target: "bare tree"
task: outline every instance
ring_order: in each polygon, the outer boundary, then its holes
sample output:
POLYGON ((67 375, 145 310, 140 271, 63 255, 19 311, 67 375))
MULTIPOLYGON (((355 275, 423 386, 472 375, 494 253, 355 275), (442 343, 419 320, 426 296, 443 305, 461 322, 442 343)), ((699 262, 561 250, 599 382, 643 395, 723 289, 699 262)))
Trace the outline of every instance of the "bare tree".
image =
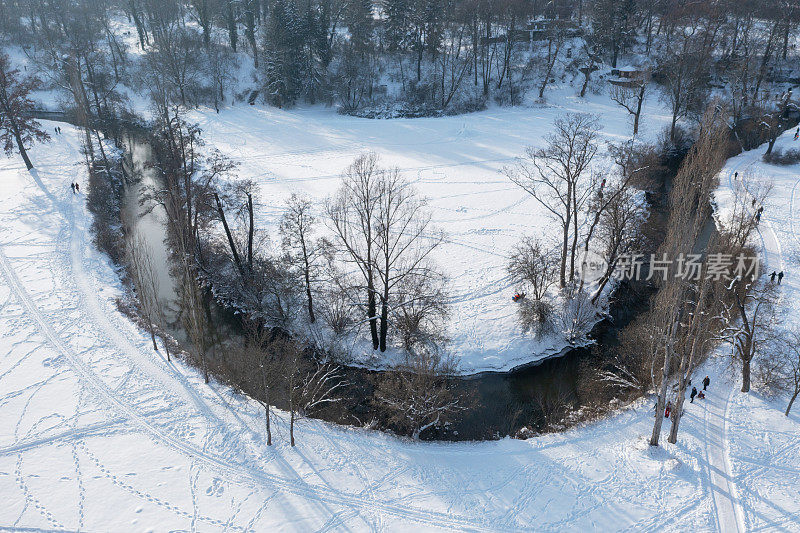
POLYGON ((626 87, 615 85, 610 85, 610 98, 615 102, 626 110, 633 118, 633 133, 634 137, 638 134, 640 118, 647 85, 643 80, 638 87, 626 87))
POLYGON ((295 447, 294 427, 297 419, 304 417, 325 406, 340 401, 338 393, 347 383, 335 365, 327 364, 320 364, 306 359, 302 347, 291 339, 278 339, 270 345, 282 374, 284 382, 284 389, 288 400, 290 415, 290 445, 295 447))
POLYGON ((737 280, 731 286, 730 290, 733 294, 734 302, 726 311, 729 326, 724 330, 725 340, 732 345, 732 359, 741 365, 742 383, 741 392, 750 392, 751 382, 751 365, 775 321, 774 306, 777 295, 776 286, 770 282, 754 283, 749 280, 737 280))
POLYGON ((598 227, 598 238, 602 246, 601 251, 606 267, 596 282, 596 287, 591 297, 592 303, 596 303, 602 294, 605 287, 612 277, 622 258, 629 257, 642 247, 641 224, 646 218, 645 207, 635 197, 635 193, 626 187, 612 186, 608 194, 609 200, 602 211, 598 227), (620 194, 616 194, 615 190, 620 190, 620 194))
POLYGON ((596 141, 599 125, 597 118, 582 114, 568 114, 557 118, 554 124, 555 131, 546 137, 547 147, 542 149, 528 148, 524 158, 519 159, 515 167, 504 171, 512 181, 535 198, 559 224, 561 229, 561 252, 559 276, 559 284, 562 289, 568 281, 573 282, 575 275, 576 251, 584 206, 594 188, 594 177, 587 171, 597 151, 596 141), (569 277, 566 269, 569 260, 569 277))
POLYGON ((428 261, 431 252, 442 242, 443 234, 429 228, 431 216, 424 201, 418 197, 416 192, 409 182, 399 176, 399 171, 395 169, 382 173, 376 234, 377 252, 376 269, 380 283, 381 320, 380 325, 380 351, 386 351, 390 310, 407 304, 396 293, 396 288, 413 276, 422 277, 435 276, 428 261))
POLYGON ((407 276, 395 287, 395 298, 398 302, 391 310, 390 319, 399 335, 403 348, 407 351, 430 349, 443 346, 446 342, 444 322, 448 315, 447 299, 444 288, 445 277, 431 268, 424 268, 407 276))
POLYGON ((786 332, 786 340, 789 342, 782 343, 782 349, 780 354, 784 375, 785 387, 791 395, 785 411, 785 416, 789 416, 791 410, 796 400, 800 394, 800 330, 793 329, 786 332))
MULTIPOLYGON (((657 257, 671 259, 660 283, 661 287, 655 298, 651 324, 654 337, 661 340, 652 344, 656 353, 663 352, 663 363, 658 391, 657 413, 664 411, 668 386, 675 369, 677 356, 681 355, 680 368, 685 371, 687 367, 687 351, 678 353, 681 342, 690 342, 683 325, 690 313, 697 315, 706 309, 692 305, 692 300, 689 296, 694 287, 695 277, 681 271, 686 268, 684 260, 692 254, 710 210, 710 195, 717 185, 717 176, 725 159, 727 144, 727 132, 723 110, 715 106, 709 110, 704 117, 699 137, 686 157, 675 177, 669 199, 670 209, 665 238, 658 250, 657 257)), ((663 417, 656 415, 650 445, 658 446, 663 417)), ((689 375, 685 372, 678 376, 680 390, 684 389, 689 375)), ((678 423, 682 414, 682 408, 678 405, 673 423, 678 423)))
POLYGON ((313 213, 313 202, 308 198, 302 198, 293 194, 287 202, 287 210, 281 221, 280 232, 283 238, 283 247, 290 261, 300 272, 304 282, 309 320, 313 324, 316 320, 313 301, 312 283, 318 280, 321 267, 321 261, 326 245, 324 240, 315 239, 314 234, 316 228, 317 220, 313 213))
POLYGON ((670 140, 675 141, 677 121, 693 112, 701 110, 705 102, 708 71, 707 67, 710 51, 705 42, 698 35, 699 30, 695 28, 688 28, 680 33, 680 47, 667 48, 659 59, 660 73, 663 77, 663 86, 662 100, 671 107, 672 119, 670 130, 670 140))
POLYGON ((583 76, 583 81, 579 95, 581 98, 585 97, 591 78, 592 73, 598 69, 597 65, 600 59, 589 43, 585 41, 581 46, 581 56, 578 69, 583 76))
POLYGON ((0 141, 6 154, 11 155, 15 144, 20 155, 23 159, 28 170, 32 169, 33 165, 27 153, 26 146, 34 141, 41 142, 49 140, 49 135, 41 129, 41 125, 30 117, 30 113, 34 106, 33 102, 30 98, 30 93, 39 87, 39 82, 36 78, 30 77, 19 80, 19 70, 13 68, 7 55, 0 53, 0 112, 0 141))
POLYGON ((337 235, 339 244, 348 261, 356 266, 363 280, 367 294, 367 312, 374 349, 386 350, 389 328, 390 312, 393 308, 404 304, 396 298, 395 290, 406 278, 423 273, 431 268, 427 260, 433 250, 442 241, 442 234, 429 230, 430 215, 425 208, 425 202, 418 198, 412 186, 400 176, 397 170, 384 170, 377 167, 377 155, 371 153, 360 156, 346 171, 342 186, 336 196, 328 201, 326 208, 332 228, 337 235), (377 306, 380 301, 380 334, 378 328, 377 306))
MULTIPOLYGON (((133 281, 142 314, 147 322, 154 350, 158 350, 155 335, 157 325, 163 332, 165 327, 165 318, 162 305, 159 299, 160 290, 158 276, 153 263, 151 250, 145 240, 140 234, 136 233, 128 238, 126 242, 126 258, 133 281)), ((164 340, 164 346, 168 361, 170 360, 169 344, 164 340)))
POLYGON ((369 322, 373 348, 377 350, 379 346, 376 285, 377 281, 376 261, 378 256, 376 227, 378 219, 381 190, 380 183, 381 172, 377 165, 377 154, 369 153, 360 156, 346 169, 340 189, 335 197, 326 200, 326 211, 331 228, 335 233, 349 263, 355 265, 363 280, 363 287, 366 292, 366 315, 369 322))
POLYGON ((560 308, 555 316, 556 322, 554 326, 567 342, 571 344, 577 343, 587 335, 597 319, 598 310, 585 292, 575 287, 570 286, 569 290, 565 292, 560 308))
POLYGON ((533 237, 525 237, 516 246, 507 267, 508 272, 514 282, 523 284, 528 295, 536 300, 542 300, 548 289, 555 281, 555 275, 558 262, 552 251, 545 246, 540 239, 533 237))
POLYGON ((457 372, 457 366, 452 356, 436 350, 410 353, 407 361, 382 374, 376 386, 373 402, 386 416, 390 425, 416 439, 426 430, 440 426, 452 420, 455 415, 466 408, 466 399, 457 393, 447 378, 457 372))
POLYGON ((274 391, 280 384, 280 379, 283 377, 277 359, 275 355, 276 351, 271 342, 274 334, 267 328, 260 328, 257 320, 247 320, 245 324, 245 341, 238 354, 233 359, 240 388, 244 391, 253 394, 254 399, 264 407, 265 425, 268 446, 272 446, 271 408, 274 391))
POLYGON ((550 81, 554 67, 559 57, 560 52, 567 38, 566 32, 564 27, 560 21, 551 21, 555 23, 548 29, 548 41, 547 55, 542 66, 543 76, 539 85, 538 98, 540 99, 544 98, 544 93, 550 81))

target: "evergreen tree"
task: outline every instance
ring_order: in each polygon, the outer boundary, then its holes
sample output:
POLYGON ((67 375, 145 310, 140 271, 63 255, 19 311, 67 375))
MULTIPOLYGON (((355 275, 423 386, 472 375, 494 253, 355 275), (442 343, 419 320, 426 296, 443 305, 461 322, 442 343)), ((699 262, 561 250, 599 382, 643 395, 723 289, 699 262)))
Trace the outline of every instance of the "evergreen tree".
POLYGON ((265 46, 265 97, 268 102, 279 107, 291 106, 295 103, 302 92, 304 81, 307 75, 308 62, 305 47, 305 25, 293 0, 276 0, 270 11, 265 46))

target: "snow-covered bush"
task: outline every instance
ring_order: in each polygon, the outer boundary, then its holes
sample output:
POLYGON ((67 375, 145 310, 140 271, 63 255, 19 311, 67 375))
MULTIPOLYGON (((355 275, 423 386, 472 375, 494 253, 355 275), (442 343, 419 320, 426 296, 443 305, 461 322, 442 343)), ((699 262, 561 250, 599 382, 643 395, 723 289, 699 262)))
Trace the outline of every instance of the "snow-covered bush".
POLYGON ((763 161, 767 163, 784 166, 794 165, 800 163, 800 149, 791 149, 783 150, 779 148, 775 148, 772 152, 763 156, 763 161))
POLYGON ((561 302, 560 309, 553 315, 554 330, 560 333, 569 344, 576 344, 584 340, 597 320, 598 308, 592 304, 589 296, 583 291, 567 291, 561 302))

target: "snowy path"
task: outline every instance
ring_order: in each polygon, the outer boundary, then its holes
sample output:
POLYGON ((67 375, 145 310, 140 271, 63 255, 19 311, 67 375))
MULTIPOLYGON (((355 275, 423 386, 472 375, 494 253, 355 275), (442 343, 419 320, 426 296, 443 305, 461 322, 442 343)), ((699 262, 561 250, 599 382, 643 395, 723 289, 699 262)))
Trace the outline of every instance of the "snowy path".
MULTIPOLYGON (((704 412, 703 421, 705 443, 706 467, 709 478, 711 495, 714 502, 717 529, 721 533, 743 532, 747 529, 742 525, 741 506, 738 499, 728 456, 728 421, 727 416, 729 399, 732 394, 717 394, 709 392, 704 400, 697 400, 696 404, 701 404, 704 412)), ((735 390, 735 384, 717 374, 713 389, 722 391, 735 390)))

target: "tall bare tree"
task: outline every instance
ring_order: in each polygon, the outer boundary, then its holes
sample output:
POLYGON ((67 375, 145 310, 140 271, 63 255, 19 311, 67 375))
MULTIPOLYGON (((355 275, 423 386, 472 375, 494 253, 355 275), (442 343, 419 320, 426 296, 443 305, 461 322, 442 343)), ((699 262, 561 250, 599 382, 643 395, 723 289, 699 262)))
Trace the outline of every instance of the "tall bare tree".
POLYGON ((48 134, 41 129, 41 125, 30 116, 34 105, 29 93, 39 87, 39 81, 33 77, 19 78, 19 70, 12 67, 9 57, 0 52, 0 112, 0 141, 6 154, 11 155, 15 143, 17 150, 25 163, 28 170, 32 169, 33 165, 27 153, 26 146, 35 141, 42 142, 49 140, 48 134))
MULTIPOLYGON (((685 323, 691 314, 698 315, 706 310, 692 305, 691 293, 695 288, 697 277, 686 271, 686 260, 690 257, 698 243, 698 239, 710 212, 710 195, 717 185, 717 176, 725 159, 727 147, 727 133, 724 112, 720 107, 712 107, 704 116, 699 136, 680 168, 674 180, 669 199, 670 214, 667 221, 666 236, 655 257, 668 260, 665 273, 659 281, 661 287, 654 303, 653 334, 659 340, 653 344, 655 350, 663 353, 663 363, 657 402, 656 413, 664 412, 668 387, 677 366, 686 369, 687 361, 678 362, 677 357, 681 342, 687 342, 685 323)), ((653 447, 659 445, 663 416, 656 416, 650 443, 653 447)), ((688 373, 678 374, 680 390, 684 390, 688 373)), ((674 420, 679 421, 682 411, 679 405, 674 420)))
POLYGON ((641 113, 646 91, 647 83, 643 81, 636 87, 625 87, 614 85, 610 85, 610 98, 615 102, 626 110, 633 117, 633 134, 635 137, 638 133, 641 113))
MULTIPOLYGON (((164 333, 166 323, 163 306, 159 298, 160 288, 158 276, 153 262, 151 249, 141 234, 135 233, 126 240, 126 258, 136 291, 142 313, 147 322, 154 350, 158 350, 155 335, 156 326, 164 333)), ((164 347, 169 362, 170 356, 168 342, 164 341, 164 347)))
POLYGON ((313 213, 313 203, 311 199, 292 195, 287 202, 287 210, 282 219, 280 229, 283 240, 283 246, 289 257, 291 264, 295 265, 301 273, 304 283, 309 321, 313 324, 316 320, 314 309, 312 283, 317 281, 322 267, 321 261, 324 251, 327 246, 323 239, 317 239, 314 234, 318 220, 313 213))
POLYGON ((390 308, 405 306, 406 302, 396 299, 395 289, 412 276, 426 276, 431 268, 428 259, 431 253, 442 241, 444 235, 430 229, 430 212, 425 209, 425 202, 419 198, 410 183, 401 177, 395 168, 382 174, 376 236, 378 254, 376 269, 380 283, 380 301, 381 305, 379 347, 382 352, 386 350, 390 316, 390 308))
POLYGON ((430 215, 425 208, 425 202, 419 198, 411 185, 401 177, 396 169, 386 170, 378 167, 376 154, 371 153, 360 156, 347 170, 340 189, 336 196, 328 201, 326 208, 330 224, 347 261, 355 265, 364 283, 367 294, 367 313, 374 349, 386 351, 391 309, 405 304, 396 298, 395 289, 408 278, 430 269, 429 255, 442 240, 441 233, 429 229, 430 215), (376 315, 380 304, 380 321, 376 315))
POLYGON ((361 276, 366 294, 366 316, 369 323, 373 348, 376 351, 379 347, 376 282, 378 277, 376 263, 378 255, 377 232, 381 195, 380 179, 382 172, 378 167, 378 159, 376 153, 367 153, 358 157, 345 171, 340 189, 337 194, 326 201, 326 211, 329 223, 337 237, 347 261, 355 266, 361 276))
POLYGON ((595 116, 571 113, 558 117, 554 123, 554 131, 546 137, 546 148, 537 149, 529 146, 524 157, 519 159, 514 168, 504 170, 514 183, 527 192, 559 223, 561 230, 561 253, 559 275, 559 283, 562 288, 574 280, 575 272, 576 251, 583 212, 587 200, 594 191, 596 178, 588 171, 591 163, 598 150, 597 139, 600 124, 595 116), (569 274, 567 268, 569 262, 569 274))

